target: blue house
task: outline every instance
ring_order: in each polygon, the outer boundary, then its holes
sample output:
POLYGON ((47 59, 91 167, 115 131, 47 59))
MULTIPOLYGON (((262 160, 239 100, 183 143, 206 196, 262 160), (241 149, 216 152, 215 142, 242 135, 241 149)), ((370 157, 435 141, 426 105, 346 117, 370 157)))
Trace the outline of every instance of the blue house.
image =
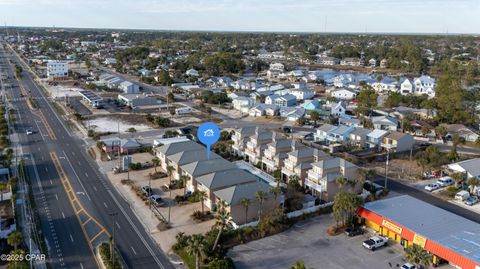
POLYGON ((312 100, 306 100, 303 105, 304 108, 308 111, 317 110, 321 109, 321 105, 317 98, 312 100))

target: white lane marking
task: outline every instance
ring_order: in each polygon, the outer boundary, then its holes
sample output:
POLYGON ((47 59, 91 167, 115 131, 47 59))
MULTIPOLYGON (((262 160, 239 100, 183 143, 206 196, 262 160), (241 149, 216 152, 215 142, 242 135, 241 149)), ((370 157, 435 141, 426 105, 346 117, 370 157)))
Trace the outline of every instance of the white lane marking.
POLYGON ((50 184, 53 185, 53 182, 50 178, 50 184))
POLYGON ((131 248, 134 254, 137 255, 137 254, 134 248, 133 247, 132 245, 131 248))
POLYGON ((45 136, 42 132, 40 126, 39 126, 37 121, 35 120, 34 119, 35 125, 36 123, 37 129, 38 129, 40 134, 43 141, 45 142, 45 140, 44 136, 45 136))
POLYGON ((107 204, 105 202, 103 203, 106 208, 108 208, 107 204))
POLYGON ((94 186, 92 186, 95 191, 97 191, 97 188, 94 186))
POLYGON ((87 192, 85 188, 78 175, 73 167, 72 162, 71 164, 70 160, 66 154, 64 150, 63 153, 66 159, 75 175, 77 179, 77 180, 81 186, 88 199, 89 200, 91 201, 90 197, 87 192))
POLYGON ((118 222, 116 222, 116 226, 117 226, 119 230, 120 228, 120 226, 118 222))
POLYGON ((165 267, 157 257, 155 253, 143 236, 140 232, 136 225, 135 225, 130 217, 123 208, 110 190, 108 190, 109 195, 111 196, 115 203, 129 223, 146 248, 152 257, 160 267, 160 268, 164 269, 165 267))
POLYGON ((61 213, 63 218, 64 220, 66 218, 64 212, 61 213))
POLYGON ((82 262, 81 264, 80 262, 80 265, 81 269, 84 269, 82 262))
POLYGON ((55 194, 55 197, 57 201, 59 200, 57 194, 55 194))
POLYGON ((49 168, 45 167, 45 170, 48 174, 48 169, 49 168))
POLYGON ((74 241, 73 236, 70 234, 70 238, 73 243, 74 241))
POLYGON ((86 173, 85 171, 85 176, 88 177, 87 171, 86 173))

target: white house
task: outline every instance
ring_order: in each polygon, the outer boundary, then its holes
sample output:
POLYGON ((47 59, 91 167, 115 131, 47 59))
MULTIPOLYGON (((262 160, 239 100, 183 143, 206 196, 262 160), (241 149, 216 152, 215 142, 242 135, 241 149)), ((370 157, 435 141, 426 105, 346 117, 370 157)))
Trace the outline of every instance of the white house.
POLYGON ((194 77, 198 77, 199 76, 199 72, 196 70, 192 68, 192 69, 187 70, 185 74, 188 76, 194 77))
POLYGON ((288 95, 284 95, 280 96, 274 100, 274 104, 279 106, 280 107, 288 107, 295 106, 296 104, 296 100, 297 100, 295 96, 291 94, 286 94, 288 95))
POLYGON ((401 84, 400 88, 400 92, 402 95, 413 94, 414 90, 414 88, 413 84, 409 79, 405 79, 401 84))
POLYGON ((422 76, 415 78, 413 83, 415 88, 415 94, 420 95, 426 94, 430 97, 434 97, 435 95, 435 80, 431 77, 427 75, 422 75, 422 76))
POLYGON ((243 113, 248 113, 248 111, 255 105, 256 101, 254 98, 242 96, 236 97, 238 98, 233 99, 232 104, 234 108, 235 109, 243 113))
POLYGON ((372 67, 376 67, 377 65, 377 60, 373 58, 371 58, 368 62, 369 66, 372 67))
POLYGON ((128 81, 122 81, 124 82, 120 83, 119 87, 124 93, 131 94, 135 94, 139 92, 139 86, 136 84, 132 83, 128 81))
POLYGON ((308 88, 296 88, 290 90, 290 93, 295 96, 297 100, 304 100, 313 98, 315 94, 314 91, 313 91, 308 88))
POLYGON ((356 98, 357 94, 355 91, 343 88, 339 88, 341 89, 337 89, 330 92, 330 95, 335 98, 341 100, 351 100, 356 98))
POLYGON ((392 117, 388 116, 375 116, 377 117, 372 117, 371 120, 375 129, 391 131, 397 131, 399 123, 400 122, 396 119, 392 117))
POLYGON ((281 72, 285 71, 284 70, 284 65, 281 63, 271 63, 269 67, 269 70, 275 70, 281 72))
POLYGON ((341 101, 337 103, 333 103, 331 107, 331 111, 330 112, 332 116, 341 117, 345 116, 346 110, 346 103, 345 101, 341 101))
POLYGON ((67 61, 50 61, 48 62, 47 63, 47 77, 50 79, 60 79, 68 77, 69 66, 67 61))
POLYGON ((464 173, 464 174, 466 178, 475 177, 480 180, 480 158, 473 158, 475 159, 470 159, 463 161, 451 164, 448 165, 448 169, 454 172, 464 173))

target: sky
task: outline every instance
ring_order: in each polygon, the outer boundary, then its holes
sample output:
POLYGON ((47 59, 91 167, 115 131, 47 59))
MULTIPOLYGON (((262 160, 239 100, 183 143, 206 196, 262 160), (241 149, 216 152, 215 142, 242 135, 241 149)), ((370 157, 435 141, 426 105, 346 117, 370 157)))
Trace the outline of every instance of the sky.
POLYGON ((105 28, 134 29, 224 31, 269 31, 292 32, 337 32, 380 33, 480 33, 480 0, 0 0, 0 24, 27 26, 105 28))

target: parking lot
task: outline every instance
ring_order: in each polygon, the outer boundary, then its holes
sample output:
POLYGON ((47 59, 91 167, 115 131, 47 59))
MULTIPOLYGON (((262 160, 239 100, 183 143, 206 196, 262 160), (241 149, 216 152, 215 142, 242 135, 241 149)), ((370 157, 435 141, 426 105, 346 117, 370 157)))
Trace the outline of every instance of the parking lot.
POLYGON ((380 248, 373 252, 366 249, 362 246, 362 242, 372 235, 366 234, 354 237, 348 237, 344 235, 334 236, 327 235, 326 231, 329 226, 333 224, 332 218, 328 215, 323 215, 304 221, 300 222, 286 232, 238 246, 231 250, 228 255, 233 259, 237 268, 289 268, 294 262, 299 260, 304 261, 307 268, 355 269, 376 268, 374 269, 389 268, 398 268, 397 263, 400 267, 404 262, 403 257, 403 250, 400 245, 393 242, 389 242, 387 247, 380 248))

